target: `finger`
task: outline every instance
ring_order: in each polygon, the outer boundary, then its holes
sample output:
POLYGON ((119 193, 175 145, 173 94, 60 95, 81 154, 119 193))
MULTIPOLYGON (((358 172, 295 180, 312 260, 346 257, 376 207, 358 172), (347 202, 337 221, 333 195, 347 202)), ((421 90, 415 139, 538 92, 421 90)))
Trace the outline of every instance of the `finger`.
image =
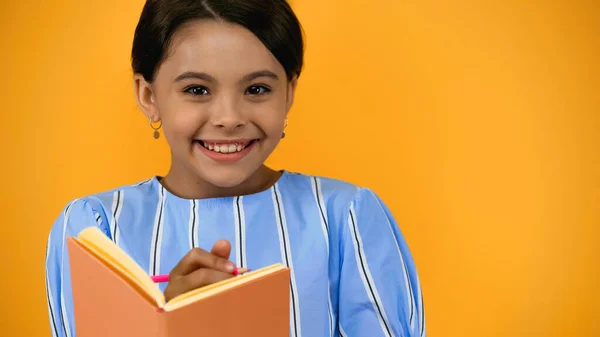
POLYGON ((229 259, 230 254, 231 250, 231 244, 226 240, 218 240, 214 245, 212 248, 211 252, 212 254, 220 257, 225 259, 229 259))
POLYGON ((191 273, 187 275, 181 279, 182 286, 186 287, 188 291, 189 290, 200 287, 208 285, 228 279, 234 277, 234 275, 230 273, 227 273, 211 269, 202 268, 191 273))
POLYGON ((233 273, 236 265, 226 259, 208 252, 199 248, 194 248, 187 253, 172 270, 170 274, 174 277, 177 277, 189 274, 200 268, 207 268, 216 270, 227 273, 233 273))
POLYGON ((226 273, 212 269, 204 268, 195 270, 191 273, 171 281, 166 288, 164 293, 167 300, 189 291, 224 280, 234 277, 231 273, 226 273))

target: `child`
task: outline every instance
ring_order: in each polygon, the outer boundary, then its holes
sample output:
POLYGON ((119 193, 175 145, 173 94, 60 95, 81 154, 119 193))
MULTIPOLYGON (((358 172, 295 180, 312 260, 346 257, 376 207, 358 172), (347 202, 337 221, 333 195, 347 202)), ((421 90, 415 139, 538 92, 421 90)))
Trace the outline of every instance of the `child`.
POLYGON ((300 24, 288 4, 282 0, 147 0, 134 36, 132 52, 135 96, 139 107, 149 119, 155 139, 159 137, 161 128, 171 149, 172 165, 164 177, 157 176, 143 182, 75 200, 68 204, 55 223, 49 236, 46 267, 48 305, 53 336, 75 337, 75 321, 65 236, 75 236, 86 227, 97 226, 151 275, 170 273, 169 283, 160 285, 168 300, 186 291, 231 277, 234 267, 257 269, 278 262, 290 267, 290 336, 425 336, 425 321, 420 287, 414 262, 397 224, 384 204, 372 191, 335 180, 270 169, 263 164, 285 135, 286 117, 292 105, 303 62, 303 40, 300 24))

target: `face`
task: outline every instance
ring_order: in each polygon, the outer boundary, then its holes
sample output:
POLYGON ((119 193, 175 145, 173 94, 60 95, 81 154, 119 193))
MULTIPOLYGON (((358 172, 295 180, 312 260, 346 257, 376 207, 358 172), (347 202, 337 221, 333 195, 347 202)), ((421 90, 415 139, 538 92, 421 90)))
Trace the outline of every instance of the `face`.
POLYGON ((260 168, 276 147, 281 139, 287 114, 293 102, 296 80, 288 81, 284 68, 258 38, 245 28, 237 25, 209 20, 192 23, 182 28, 175 34, 165 61, 161 65, 151 85, 138 78, 138 102, 148 117, 162 122, 163 132, 170 146, 172 154, 172 171, 190 175, 219 187, 233 187, 245 181, 260 168))

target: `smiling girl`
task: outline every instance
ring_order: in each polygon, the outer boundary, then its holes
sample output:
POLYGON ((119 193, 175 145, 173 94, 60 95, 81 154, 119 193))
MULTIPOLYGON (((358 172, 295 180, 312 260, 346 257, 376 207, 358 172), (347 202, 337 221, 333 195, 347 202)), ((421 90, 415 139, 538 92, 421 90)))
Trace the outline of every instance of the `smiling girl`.
POLYGON ((76 336, 66 236, 76 236, 83 228, 97 226, 151 275, 170 273, 169 283, 160 285, 168 300, 184 292, 232 277, 236 267, 257 269, 280 262, 291 269, 290 296, 290 336, 425 336, 425 322, 421 292, 415 265, 407 245, 388 208, 371 190, 337 180, 274 170, 263 164, 284 136, 288 113, 292 106, 303 63, 303 41, 300 23, 285 0, 147 0, 135 33, 132 50, 133 84, 138 107, 147 117, 156 139, 163 132, 171 151, 172 163, 168 173, 136 184, 74 200, 67 205, 56 221, 49 236, 46 269, 48 304, 53 336, 70 337, 76 336))

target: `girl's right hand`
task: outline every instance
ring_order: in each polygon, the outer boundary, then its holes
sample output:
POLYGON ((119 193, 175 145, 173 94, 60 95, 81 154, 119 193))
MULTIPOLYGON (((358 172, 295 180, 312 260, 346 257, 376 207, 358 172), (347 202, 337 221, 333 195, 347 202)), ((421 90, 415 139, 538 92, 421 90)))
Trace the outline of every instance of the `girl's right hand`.
POLYGON ((194 248, 187 253, 174 268, 169 275, 169 282, 164 292, 165 298, 167 302, 175 297, 188 291, 214 283, 233 277, 236 267, 234 263, 228 260, 231 250, 231 246, 229 242, 225 240, 219 240, 214 245, 210 253, 200 248, 194 248))

